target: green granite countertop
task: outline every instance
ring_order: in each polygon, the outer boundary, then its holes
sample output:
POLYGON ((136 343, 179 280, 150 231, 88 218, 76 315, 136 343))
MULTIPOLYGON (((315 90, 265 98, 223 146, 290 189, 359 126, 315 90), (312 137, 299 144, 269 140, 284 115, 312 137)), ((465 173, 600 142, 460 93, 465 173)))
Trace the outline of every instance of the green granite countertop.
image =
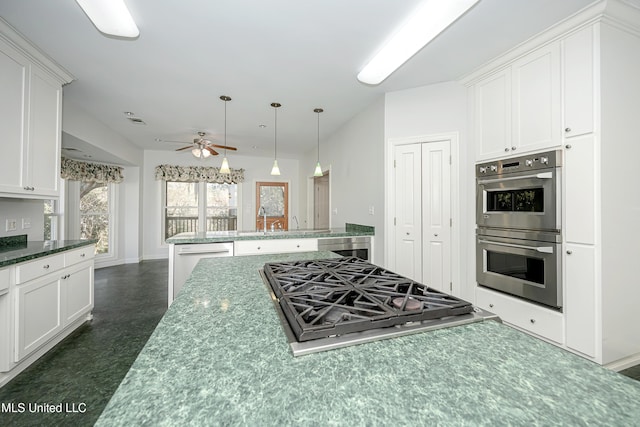
POLYGON ((166 239, 166 243, 175 244, 212 243, 242 240, 258 240, 281 239, 306 238, 320 238, 335 237, 358 236, 373 236, 374 232, 370 230, 349 230, 345 228, 331 228, 333 229, 319 230, 307 229, 284 231, 267 231, 266 233, 255 231, 231 231, 209 232, 188 232, 178 234, 170 238, 166 239))
POLYGON ((30 241, 23 244, 16 244, 8 246, 3 246, 0 251, 0 268, 11 265, 31 260, 69 250, 96 243, 96 240, 57 240, 53 241, 30 241))
POLYGON ((292 254, 217 258, 201 260, 141 352, 97 422, 101 426, 143 425, 164 426, 189 425, 263 425, 436 426, 526 425, 565 426, 588 425, 627 426, 640 424, 640 383, 497 322, 489 321, 400 337, 293 358, 269 295, 258 273, 265 262, 328 258, 330 252, 308 252, 292 254))

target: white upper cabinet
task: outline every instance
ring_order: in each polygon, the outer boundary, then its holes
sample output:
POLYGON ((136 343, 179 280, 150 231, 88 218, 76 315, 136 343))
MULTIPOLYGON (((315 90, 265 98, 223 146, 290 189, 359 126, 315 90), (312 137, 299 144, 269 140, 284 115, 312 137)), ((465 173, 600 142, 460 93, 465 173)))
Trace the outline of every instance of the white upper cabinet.
POLYGON ((553 43, 535 50, 514 61, 503 68, 475 83, 473 89, 475 109, 475 134, 476 156, 479 161, 519 153, 556 147, 561 144, 561 127, 560 48, 558 43, 553 43))
POLYGON ((511 151, 530 151, 555 147, 561 145, 561 113, 560 104, 561 100, 560 81, 560 49, 558 43, 554 43, 537 50, 516 61, 512 66, 513 108, 513 130, 511 151))
POLYGON ((491 158, 500 156, 509 151, 511 146, 511 67, 493 74, 478 82, 475 86, 475 135, 478 158, 491 158))
POLYGON ((25 172, 22 160, 26 150, 25 138, 26 128, 25 116, 28 75, 29 69, 28 61, 0 38, 0 94, 0 138, 2 142, 2 156, 0 156, 0 193, 10 193, 21 192, 26 184, 23 184, 25 172))
POLYGON ((0 157, 0 197, 39 198, 50 198, 59 196, 59 180, 61 137, 62 84, 70 82, 73 78, 38 49, 26 41, 0 18, 0 94, 0 134, 3 151, 0 157))
POLYGON ((594 26, 589 26, 572 34, 562 41, 563 83, 564 115, 563 132, 566 137, 573 137, 593 132, 594 120, 594 107, 595 103, 594 94, 595 81, 594 76, 594 26))

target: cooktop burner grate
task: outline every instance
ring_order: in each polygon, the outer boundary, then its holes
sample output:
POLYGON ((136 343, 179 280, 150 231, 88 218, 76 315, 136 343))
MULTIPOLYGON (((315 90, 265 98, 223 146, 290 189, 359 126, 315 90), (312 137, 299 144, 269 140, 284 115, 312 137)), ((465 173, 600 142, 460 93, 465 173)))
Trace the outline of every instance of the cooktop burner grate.
POLYGON ((264 273, 294 334, 299 342, 408 323, 467 314, 473 311, 472 304, 424 285, 355 257, 264 264, 264 273))

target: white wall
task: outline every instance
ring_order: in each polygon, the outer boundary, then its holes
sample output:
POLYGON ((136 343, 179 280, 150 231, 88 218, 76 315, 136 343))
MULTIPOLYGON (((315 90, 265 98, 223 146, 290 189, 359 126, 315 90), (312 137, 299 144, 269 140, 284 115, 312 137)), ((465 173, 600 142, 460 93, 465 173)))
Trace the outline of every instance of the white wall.
MULTIPOLYGON (((375 227, 375 237, 374 260, 377 264, 383 264, 384 260, 383 240, 384 232, 384 175, 383 171, 384 135, 384 98, 381 97, 367 108, 355 116, 330 137, 320 142, 320 161, 324 171, 330 169, 330 200, 331 210, 330 219, 332 228, 342 228, 347 222, 375 227), (373 207, 374 215, 369 214, 369 207, 373 207)), ((307 199, 310 195, 308 189, 308 183, 312 177, 317 159, 317 153, 315 148, 301 162, 301 171, 299 179, 301 183, 301 197, 303 206, 302 217, 306 219, 313 205, 307 206, 307 199)))
POLYGON ((117 229, 116 258, 100 266, 139 262, 142 258, 142 246, 141 242, 142 230, 141 225, 142 221, 140 205, 142 200, 141 175, 141 167, 143 160, 143 151, 95 118, 91 116, 71 102, 65 101, 63 105, 63 132, 81 140, 86 143, 110 154, 119 160, 116 164, 123 166, 124 182, 118 184, 118 207, 116 223, 117 229))
POLYGON ((467 93, 465 88, 457 82, 446 82, 407 90, 386 93, 385 107, 385 139, 387 147, 385 164, 389 165, 389 158, 391 151, 389 140, 458 132, 459 139, 459 164, 458 189, 460 204, 460 240, 458 244, 459 252, 453 254, 452 266, 457 264, 457 271, 453 271, 453 278, 458 277, 461 297, 474 302, 473 287, 475 280, 474 259, 475 197, 473 167, 474 160, 473 147, 469 147, 470 140, 467 127, 467 93))
POLYGON ((39 200, 0 198, 0 237, 14 236, 26 234, 29 241, 43 240, 44 234, 44 202, 39 200), (16 220, 17 229, 14 231, 6 231, 6 219, 12 220, 16 220), (31 223, 31 228, 26 229, 22 229, 22 218, 29 218, 31 223))
MULTIPOLYGON (((192 156, 189 152, 183 153, 176 153, 171 151, 145 150, 141 182, 143 190, 143 204, 142 208, 143 226, 143 259, 159 259, 168 257, 168 246, 163 243, 162 228, 162 214, 161 197, 162 181, 155 180, 155 167, 164 164, 190 166, 206 166, 219 167, 222 160, 219 156, 207 159, 203 161, 192 156)), ((299 161, 295 159, 277 158, 281 174, 278 178, 270 175, 273 159, 265 157, 254 157, 234 154, 228 156, 230 167, 236 169, 245 169, 245 180, 241 187, 241 202, 242 208, 239 214, 239 221, 238 228, 244 230, 253 230, 256 226, 255 188, 258 181, 289 182, 289 216, 291 229, 291 219, 294 215, 300 218, 299 199, 299 161)))

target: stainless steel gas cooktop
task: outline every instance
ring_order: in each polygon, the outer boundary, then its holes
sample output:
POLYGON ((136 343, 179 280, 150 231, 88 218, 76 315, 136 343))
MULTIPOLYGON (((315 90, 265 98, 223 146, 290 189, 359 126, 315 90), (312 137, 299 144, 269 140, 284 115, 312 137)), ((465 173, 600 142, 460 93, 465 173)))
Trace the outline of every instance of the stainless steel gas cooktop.
POLYGON ((295 356, 419 332, 471 323, 488 319, 499 319, 494 315, 474 307, 468 302, 446 294, 355 257, 264 264, 262 274, 264 280, 269 286, 275 306, 295 356))

